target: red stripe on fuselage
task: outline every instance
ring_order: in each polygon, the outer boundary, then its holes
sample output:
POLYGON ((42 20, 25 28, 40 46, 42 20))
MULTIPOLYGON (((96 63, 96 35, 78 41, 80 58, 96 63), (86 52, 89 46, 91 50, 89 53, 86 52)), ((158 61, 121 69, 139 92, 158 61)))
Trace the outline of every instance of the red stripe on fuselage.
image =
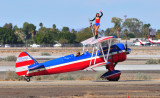
POLYGON ((27 60, 29 61, 17 62, 16 64, 16 68, 18 67, 27 66, 25 65, 30 65, 34 64, 34 60, 27 60))

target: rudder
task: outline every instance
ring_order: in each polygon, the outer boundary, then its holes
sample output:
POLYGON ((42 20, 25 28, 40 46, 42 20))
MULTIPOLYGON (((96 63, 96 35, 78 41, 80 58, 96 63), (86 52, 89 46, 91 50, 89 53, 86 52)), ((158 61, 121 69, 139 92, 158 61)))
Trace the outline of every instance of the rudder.
POLYGON ((25 76, 28 70, 28 66, 29 66, 35 63, 39 63, 34 59, 26 52, 21 52, 18 57, 16 63, 15 67, 16 69, 16 74, 20 76, 25 76))

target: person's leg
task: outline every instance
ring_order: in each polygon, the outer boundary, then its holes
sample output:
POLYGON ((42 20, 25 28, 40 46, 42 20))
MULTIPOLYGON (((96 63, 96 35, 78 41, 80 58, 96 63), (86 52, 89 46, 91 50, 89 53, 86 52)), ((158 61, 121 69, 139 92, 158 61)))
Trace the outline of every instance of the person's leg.
POLYGON ((94 36, 96 36, 96 25, 94 25, 94 36))
POLYGON ((97 39, 98 37, 98 30, 100 25, 96 26, 95 31, 95 35, 97 39))

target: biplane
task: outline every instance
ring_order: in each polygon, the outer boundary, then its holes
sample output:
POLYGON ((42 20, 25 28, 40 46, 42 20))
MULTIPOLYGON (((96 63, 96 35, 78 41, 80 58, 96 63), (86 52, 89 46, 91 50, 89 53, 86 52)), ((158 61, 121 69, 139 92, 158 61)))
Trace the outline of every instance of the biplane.
POLYGON ((83 52, 81 55, 77 56, 76 56, 73 54, 68 55, 58 58, 48 61, 42 63, 38 63, 35 59, 26 52, 21 52, 18 57, 16 63, 15 68, 16 66, 16 71, 17 75, 22 76, 23 76, 28 83, 30 81, 30 77, 42 75, 46 75, 62 73, 75 71, 84 70, 90 70, 88 69, 94 70, 95 67, 104 66, 105 66, 108 71, 101 76, 101 78, 106 79, 110 81, 118 81, 120 77, 121 73, 119 70, 115 70, 115 66, 119 63, 117 62, 122 62, 126 60, 127 54, 131 53, 131 49, 126 46, 126 48, 124 44, 120 43, 114 44, 115 40, 115 37, 113 36, 104 36, 96 40, 94 37, 93 37, 81 42, 83 45, 83 52), (88 48, 90 48, 91 51, 90 52, 88 48))

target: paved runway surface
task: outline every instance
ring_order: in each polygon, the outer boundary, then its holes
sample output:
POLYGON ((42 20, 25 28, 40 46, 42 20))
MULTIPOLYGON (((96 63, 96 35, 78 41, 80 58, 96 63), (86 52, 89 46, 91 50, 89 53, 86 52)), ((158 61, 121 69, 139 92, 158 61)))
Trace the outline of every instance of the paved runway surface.
POLYGON ((126 94, 129 93, 130 98, 140 98, 138 97, 145 98, 160 98, 160 80, 144 81, 139 81, 131 80, 125 81, 127 80, 122 80, 117 82, 99 81, 32 81, 28 83, 29 82, 21 81, 0 81, 0 97, 3 98, 40 98, 61 97, 65 98, 72 97, 72 98, 76 97, 81 98, 81 97, 86 98, 115 98, 126 98, 126 94))

